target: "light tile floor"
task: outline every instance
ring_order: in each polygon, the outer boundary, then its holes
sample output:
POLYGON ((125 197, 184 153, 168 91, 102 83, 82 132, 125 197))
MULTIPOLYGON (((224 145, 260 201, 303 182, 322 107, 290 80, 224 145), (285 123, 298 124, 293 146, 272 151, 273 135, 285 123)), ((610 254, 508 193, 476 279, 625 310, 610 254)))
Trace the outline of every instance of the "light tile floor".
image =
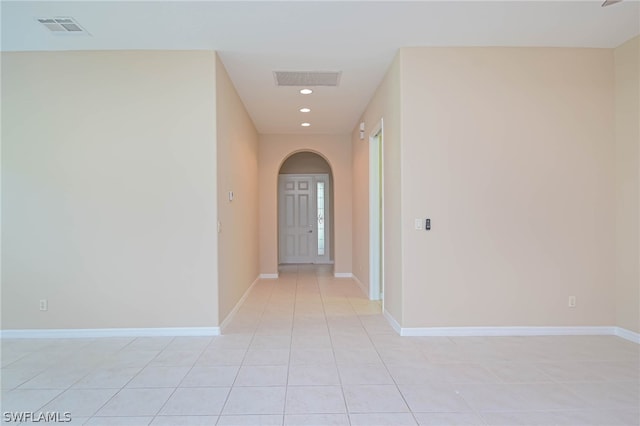
POLYGON ((259 281, 221 337, 134 338, 2 340, 2 412, 21 412, 71 412, 72 424, 105 425, 417 425, 640 425, 640 346, 615 337, 604 336, 411 338, 397 336, 382 317, 379 304, 367 300, 353 279, 334 279, 327 267, 291 266, 282 269, 280 279, 259 281))

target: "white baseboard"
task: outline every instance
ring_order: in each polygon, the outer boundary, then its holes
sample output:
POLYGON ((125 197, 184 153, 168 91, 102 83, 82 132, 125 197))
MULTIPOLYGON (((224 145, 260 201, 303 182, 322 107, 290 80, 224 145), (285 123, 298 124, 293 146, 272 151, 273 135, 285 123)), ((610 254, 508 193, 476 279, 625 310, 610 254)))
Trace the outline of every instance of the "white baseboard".
POLYGON ((227 327, 240 307, 246 299, 253 288, 258 282, 262 277, 263 274, 260 274, 249 287, 233 308, 221 323, 220 327, 220 331, 223 332, 225 327, 227 327))
POLYGON ((186 337, 209 336, 216 336, 220 335, 220 327, 170 327, 168 328, 111 328, 89 329, 32 329, 0 330, 0 338, 30 339, 28 338, 93 338, 116 337, 186 337))
POLYGON ((358 285, 363 292, 368 299, 369 297, 369 289, 359 280, 357 276, 352 274, 352 277, 354 280, 358 285))
POLYGON ((391 326, 398 334, 402 336, 402 329, 400 325, 392 315, 385 309, 383 312, 384 317, 385 317, 391 326))
POLYGON ((351 273, 336 272, 335 274, 334 272, 334 277, 337 278, 353 278, 353 274, 351 273))
POLYGON ((400 336, 445 336, 449 337, 458 336, 541 336, 564 335, 614 335, 614 327, 587 326, 561 327, 516 327, 508 326, 506 327, 433 327, 401 328, 400 336))
POLYGON ((388 311, 384 310, 383 315, 391 326, 400 336, 429 337, 435 336, 440 337, 463 337, 474 336, 478 337, 501 336, 548 336, 571 335, 611 335, 619 337, 632 342, 640 344, 640 334, 620 327, 608 326, 569 326, 547 327, 429 327, 401 327, 398 322, 388 311))
POLYGON ((259 275, 259 279, 277 279, 279 278, 279 274, 278 273, 274 274, 269 274, 265 273, 259 275))
POLYGON ((640 333, 637 333, 627 329, 620 327, 615 327, 615 329, 614 334, 619 337, 630 341, 635 343, 640 344, 640 333))

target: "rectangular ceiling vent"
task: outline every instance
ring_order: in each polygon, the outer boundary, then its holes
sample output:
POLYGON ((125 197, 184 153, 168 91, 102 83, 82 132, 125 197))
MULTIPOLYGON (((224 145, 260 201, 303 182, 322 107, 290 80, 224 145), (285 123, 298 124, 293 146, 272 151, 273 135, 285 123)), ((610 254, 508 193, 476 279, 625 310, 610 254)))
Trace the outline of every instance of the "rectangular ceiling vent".
POLYGON ((89 35, 89 34, 74 18, 70 17, 57 17, 55 18, 37 18, 37 21, 50 31, 53 34, 59 35, 64 34, 89 35))
POLYGON ((277 86, 338 86, 341 73, 339 72, 319 71, 321 72, 314 71, 310 72, 304 71, 274 71, 275 81, 277 86))

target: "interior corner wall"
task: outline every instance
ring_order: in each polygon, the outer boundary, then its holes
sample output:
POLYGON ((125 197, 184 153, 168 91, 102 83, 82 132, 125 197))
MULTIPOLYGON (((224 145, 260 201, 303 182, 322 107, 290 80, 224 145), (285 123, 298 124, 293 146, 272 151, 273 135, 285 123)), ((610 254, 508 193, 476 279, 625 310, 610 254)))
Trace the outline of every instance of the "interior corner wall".
POLYGON ((402 327, 475 326, 612 326, 615 322, 614 291, 615 199, 613 49, 537 48, 402 48, 402 208, 404 312, 402 327), (432 228, 429 232, 413 230, 414 218, 432 218, 432 228), (568 296, 577 296, 577 307, 568 308, 568 296))
POLYGON ((2 53, 2 329, 76 329, 99 328, 206 327, 218 326, 216 204, 215 61, 214 52, 134 51, 2 53), (39 311, 39 299, 48 299, 48 311, 39 311))
POLYGON ((258 134, 220 58, 216 57, 217 130, 218 210, 218 219, 220 226, 218 245, 219 256, 218 261, 219 301, 220 323, 228 316, 258 276, 258 264, 259 260, 258 245, 259 234, 258 223, 258 134), (231 201, 230 192, 234 195, 231 201))
POLYGON ((397 321, 402 322, 402 291, 403 286, 402 267, 402 243, 400 211, 402 182, 401 173, 401 116, 402 112, 401 97, 401 57, 398 53, 351 135, 353 182, 353 264, 354 274, 368 289, 369 280, 369 135, 383 119, 383 161, 384 186, 383 190, 384 254, 383 258, 384 280, 384 308, 397 321), (360 122, 365 122, 365 140, 360 140, 360 122))
POLYGON ((291 154, 304 151, 314 152, 325 158, 331 167, 333 176, 333 208, 334 216, 333 245, 334 273, 352 273, 352 243, 351 239, 352 213, 352 197, 351 148, 349 135, 311 134, 270 134, 259 136, 259 196, 260 274, 278 274, 278 219, 277 196, 278 176, 281 165, 291 154))
POLYGON ((640 333, 640 212, 640 52, 640 37, 635 37, 614 50, 615 66, 615 101, 616 123, 616 272, 616 326, 640 333))

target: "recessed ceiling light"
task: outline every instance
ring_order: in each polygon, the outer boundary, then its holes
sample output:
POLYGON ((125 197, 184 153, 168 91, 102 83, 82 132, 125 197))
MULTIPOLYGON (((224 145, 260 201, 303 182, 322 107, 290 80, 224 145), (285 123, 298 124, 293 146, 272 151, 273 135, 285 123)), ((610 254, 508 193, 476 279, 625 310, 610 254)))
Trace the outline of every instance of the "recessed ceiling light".
POLYGON ((301 89, 300 92, 301 94, 305 95, 313 93, 314 92, 310 89, 301 89))
POLYGON ((304 107, 306 108, 302 108, 298 111, 305 113, 307 113, 311 111, 311 109, 309 108, 304 107))
POLYGON ((303 127, 307 127, 311 126, 311 124, 307 122, 303 122, 305 123, 301 123, 302 128, 303 127))

